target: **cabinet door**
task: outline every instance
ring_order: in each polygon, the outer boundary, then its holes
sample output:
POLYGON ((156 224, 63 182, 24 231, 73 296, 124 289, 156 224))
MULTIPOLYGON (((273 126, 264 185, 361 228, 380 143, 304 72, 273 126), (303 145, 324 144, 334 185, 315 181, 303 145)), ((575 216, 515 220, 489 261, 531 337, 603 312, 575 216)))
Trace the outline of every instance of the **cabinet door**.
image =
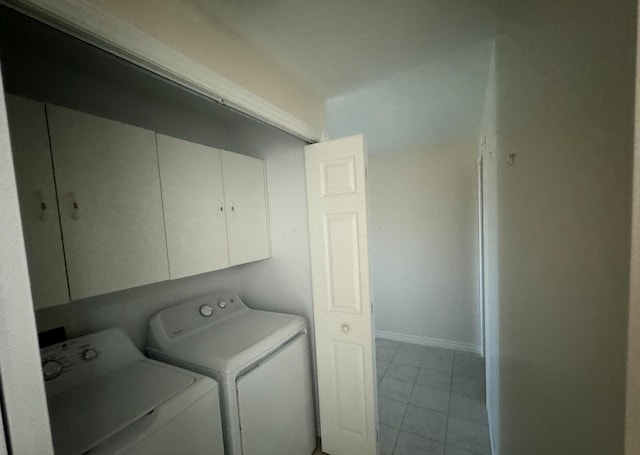
POLYGON ((264 160, 258 159, 225 151, 221 151, 224 183, 230 264, 235 265, 263 259, 270 257, 270 248, 264 160))
POLYGON ((163 135, 157 133, 157 143, 169 263, 170 275, 173 279, 229 267, 229 256, 227 244, 227 233, 225 221, 223 185, 220 150, 163 135))
POLYGON ((155 138, 155 132, 60 107, 47 105, 52 150, 71 299, 76 299, 168 279, 169 275, 155 138))
POLYGON ((25 242, 34 306, 40 308, 68 302, 69 296, 58 210, 44 103, 34 101, 9 95, 6 99, 10 130, 25 242))

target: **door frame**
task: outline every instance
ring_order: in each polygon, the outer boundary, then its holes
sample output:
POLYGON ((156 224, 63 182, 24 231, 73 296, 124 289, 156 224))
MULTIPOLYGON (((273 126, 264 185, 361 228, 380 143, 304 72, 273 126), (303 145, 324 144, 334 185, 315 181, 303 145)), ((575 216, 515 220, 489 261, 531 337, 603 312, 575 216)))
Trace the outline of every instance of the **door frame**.
POLYGON ((486 142, 486 135, 481 136, 480 152, 477 161, 478 197, 478 268, 479 292, 478 294, 480 319, 479 323, 480 331, 480 356, 486 357, 485 320, 485 255, 484 202, 484 180, 483 176, 484 170, 484 163, 483 158, 486 142))
MULTIPOLYGON (((640 122, 640 52, 637 52, 636 66, 635 117, 632 200, 629 293, 629 302, 627 350, 626 418, 625 425, 625 455, 636 455, 640 453, 640 379, 640 312, 640 122)), ((636 48, 640 50, 640 32, 637 36, 636 48)), ((640 15, 637 19, 637 29, 640 30, 640 15)))
POLYGON ((9 133, 4 91, 0 71, 0 220, 0 258, 0 326, 0 381, 2 396, 1 406, 4 413, 0 421, 4 421, 4 442, 11 453, 19 454, 26 453, 53 455, 53 450, 45 390, 42 374, 36 326, 18 198, 9 133))

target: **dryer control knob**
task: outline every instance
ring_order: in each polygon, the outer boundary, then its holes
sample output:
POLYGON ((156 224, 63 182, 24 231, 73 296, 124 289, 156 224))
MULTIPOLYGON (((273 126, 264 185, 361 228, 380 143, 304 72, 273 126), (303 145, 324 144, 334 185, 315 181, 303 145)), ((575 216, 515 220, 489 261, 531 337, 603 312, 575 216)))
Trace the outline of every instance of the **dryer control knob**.
POLYGON ((42 366, 44 378, 46 380, 50 380, 55 378, 59 376, 62 372, 62 366, 60 362, 56 360, 48 360, 44 362, 42 366))
POLYGON ((84 361, 88 361, 93 360, 98 357, 98 353, 96 349, 90 348, 85 350, 81 353, 81 356, 84 361))
POLYGON ((199 310, 201 315, 205 317, 209 317, 212 316, 213 312, 213 308, 209 305, 208 304, 204 304, 200 306, 199 310))
POLYGON ((226 308, 227 304, 226 301, 222 300, 218 302, 218 306, 221 310, 222 309, 226 308))

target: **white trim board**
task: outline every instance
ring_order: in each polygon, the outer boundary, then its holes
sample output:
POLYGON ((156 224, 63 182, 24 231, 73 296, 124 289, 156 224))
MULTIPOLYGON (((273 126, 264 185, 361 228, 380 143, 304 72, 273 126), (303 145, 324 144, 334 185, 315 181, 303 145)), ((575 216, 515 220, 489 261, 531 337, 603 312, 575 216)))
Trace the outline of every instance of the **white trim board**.
POLYGON ((76 0, 0 0, 0 2, 71 35, 196 92, 309 142, 318 142, 322 137, 322 132, 279 107, 208 68, 189 57, 112 15, 106 13, 98 8, 97 4, 76 0))
POLYGON ((468 352, 477 354, 481 354, 481 346, 474 344, 434 338, 409 335, 392 332, 380 331, 376 331, 375 336, 382 339, 401 342, 441 348, 468 352))

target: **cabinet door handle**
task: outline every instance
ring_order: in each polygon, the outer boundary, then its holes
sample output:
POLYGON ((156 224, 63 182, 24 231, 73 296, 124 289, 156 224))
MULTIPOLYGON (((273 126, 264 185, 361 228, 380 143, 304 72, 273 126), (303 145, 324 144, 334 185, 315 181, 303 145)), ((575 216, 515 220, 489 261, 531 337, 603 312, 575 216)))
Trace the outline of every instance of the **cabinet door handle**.
POLYGON ((234 202, 231 200, 230 199, 231 213, 232 218, 235 214, 235 209, 234 202))
POLYGON ((224 218, 224 205, 222 201, 220 200, 218 200, 219 210, 219 216, 221 219, 224 218))
POLYGON ((80 219, 81 213, 79 204, 74 192, 70 192, 70 194, 72 202, 72 207, 73 209, 71 217, 74 221, 80 219))
POLYGON ((40 208, 39 217, 38 215, 39 220, 43 222, 47 221, 47 220, 49 216, 49 211, 46 209, 48 208, 46 203, 45 200, 43 192, 39 189, 36 193, 38 198, 40 202, 39 206, 40 208))

